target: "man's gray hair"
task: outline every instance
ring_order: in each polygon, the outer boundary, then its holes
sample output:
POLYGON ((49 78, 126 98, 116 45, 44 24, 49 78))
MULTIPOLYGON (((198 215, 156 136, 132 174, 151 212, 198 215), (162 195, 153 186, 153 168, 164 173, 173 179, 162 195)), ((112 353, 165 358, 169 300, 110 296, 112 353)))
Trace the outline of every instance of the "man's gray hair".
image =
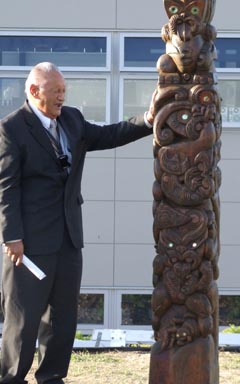
POLYGON ((50 62, 40 62, 42 63, 38 63, 37 65, 33 67, 28 76, 25 83, 25 92, 28 98, 30 94, 30 88, 31 84, 37 84, 41 81, 37 78, 39 78, 39 73, 42 77, 42 75, 47 74, 51 72, 57 72, 61 74, 61 72, 58 67, 54 64, 50 62))

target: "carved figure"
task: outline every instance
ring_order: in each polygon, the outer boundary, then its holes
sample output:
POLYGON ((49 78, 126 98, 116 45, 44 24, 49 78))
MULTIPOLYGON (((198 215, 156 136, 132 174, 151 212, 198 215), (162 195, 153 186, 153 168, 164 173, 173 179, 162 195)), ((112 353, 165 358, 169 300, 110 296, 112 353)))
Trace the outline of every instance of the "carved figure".
POLYGON ((218 384, 218 291, 216 282, 218 278, 219 238, 219 189, 221 182, 221 174, 218 165, 220 159, 221 135, 220 97, 217 88, 217 80, 214 67, 216 52, 214 41, 216 34, 215 28, 209 24, 213 16, 216 4, 216 0, 165 0, 164 4, 170 22, 162 28, 162 37, 166 44, 166 53, 158 59, 157 68, 159 75, 157 101, 158 112, 154 122, 154 170, 155 180, 153 186, 153 235, 155 242, 156 255, 153 262, 153 281, 154 289, 152 297, 153 327, 156 342, 152 349, 149 384, 218 384), (201 357, 197 368, 191 364, 193 353, 201 357), (183 360, 187 366, 182 369, 183 360))

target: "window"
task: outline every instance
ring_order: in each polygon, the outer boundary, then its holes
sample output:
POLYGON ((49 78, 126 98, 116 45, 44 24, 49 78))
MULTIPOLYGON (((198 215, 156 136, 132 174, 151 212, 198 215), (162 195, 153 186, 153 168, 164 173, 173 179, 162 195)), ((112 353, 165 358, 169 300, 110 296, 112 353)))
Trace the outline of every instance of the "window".
POLYGON ((216 39, 215 43, 218 57, 216 62, 215 63, 216 67, 223 68, 240 68, 240 38, 220 38, 220 37, 216 39))
POLYGON ((221 102, 222 110, 222 118, 223 122, 235 123, 239 123, 240 125, 240 80, 220 80, 219 82, 218 89, 220 94, 222 98, 222 104, 221 102))
POLYGON ((121 325, 151 325, 151 295, 129 294, 122 294, 121 310, 122 316, 121 321, 121 325))
MULTIPOLYGON (((151 35, 148 36, 140 34, 136 35, 126 34, 122 38, 121 42, 122 48, 122 69, 127 70, 135 70, 156 71, 156 64, 159 57, 166 52, 166 45, 159 34, 151 35)), ((240 68, 240 39, 237 35, 233 37, 218 37, 214 42, 217 52, 218 59, 215 62, 215 66, 221 68, 240 68)))
POLYGON ((25 83, 25 79, 19 78, 11 78, 5 77, 7 78, 0 78, 0 118, 2 118, 13 111, 20 107, 23 103, 25 99, 24 91, 25 83))
POLYGON ((145 79, 135 78, 124 78, 122 87, 123 91, 122 101, 123 99, 122 109, 120 112, 120 116, 123 116, 124 121, 132 116, 144 113, 147 109, 148 110, 152 95, 153 92, 157 85, 157 76, 156 79, 151 79, 143 78, 145 79))
POLYGON ((162 40, 160 34, 155 37, 148 37, 138 36, 140 37, 132 36, 128 36, 124 37, 124 67, 137 67, 156 68, 156 63, 158 59, 165 51, 165 44, 162 40))
POLYGON ((79 298, 78 315, 77 321, 81 324, 98 324, 103 325, 104 323, 104 294, 80 294, 79 298))
POLYGON ((84 78, 80 79, 74 78, 76 79, 67 79, 67 85, 65 105, 75 106, 80 109, 84 116, 86 120, 90 120, 96 122, 104 122, 108 121, 107 110, 106 106, 107 98, 107 88, 108 84, 106 78, 84 78))
POLYGON ((231 296, 225 295, 221 295, 223 296, 219 296, 219 325, 222 326, 229 326, 229 324, 240 325, 240 296, 236 296, 232 295, 231 296))
POLYGON ((0 36, 0 66, 33 66, 42 61, 50 61, 61 67, 92 67, 105 68, 108 66, 107 61, 108 46, 107 41, 107 36, 29 36, 25 35, 19 36, 10 35, 0 36))
MULTIPOLYGON (((65 104, 68 105, 75 106, 80 109, 86 119, 100 123, 101 122, 105 122, 109 120, 109 112, 107 108, 107 99, 109 99, 108 80, 106 77, 94 77, 90 78, 76 78, 72 79, 66 78, 67 87, 65 104)), ((0 119, 18 108, 22 105, 25 99, 24 89, 25 85, 25 79, 21 78, 4 78, 0 78, 0 119)))

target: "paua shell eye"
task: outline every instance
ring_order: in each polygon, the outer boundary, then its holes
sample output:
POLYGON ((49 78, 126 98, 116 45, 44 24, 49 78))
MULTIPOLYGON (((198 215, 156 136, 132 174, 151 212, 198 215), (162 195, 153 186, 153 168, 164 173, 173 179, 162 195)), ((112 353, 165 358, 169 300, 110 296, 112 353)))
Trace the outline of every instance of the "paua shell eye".
POLYGON ((174 247, 174 244, 171 242, 168 243, 168 248, 170 248, 170 249, 174 247))
POLYGON ((199 101, 204 104, 209 104, 213 102, 214 98, 212 93, 208 91, 202 91, 199 96, 199 101))
POLYGON ((195 6, 193 7, 192 7, 191 11, 192 15, 198 15, 200 10, 199 11, 199 7, 195 6))
POLYGON ((189 118, 188 114, 182 114, 182 116, 181 116, 183 121, 189 120, 187 119, 189 118))
POLYGON ((178 12, 178 7, 176 6, 171 6, 169 9, 170 13, 175 14, 179 13, 178 12))
POLYGON ((178 115, 179 121, 184 124, 185 124, 189 121, 190 117, 189 113, 187 112, 180 112, 178 115))

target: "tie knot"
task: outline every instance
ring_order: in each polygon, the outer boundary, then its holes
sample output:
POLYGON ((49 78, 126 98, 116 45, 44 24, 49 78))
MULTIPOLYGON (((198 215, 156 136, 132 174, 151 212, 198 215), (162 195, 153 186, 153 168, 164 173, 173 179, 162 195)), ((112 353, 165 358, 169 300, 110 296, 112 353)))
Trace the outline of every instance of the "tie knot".
POLYGON ((49 125, 50 131, 52 129, 56 129, 57 125, 57 121, 55 119, 51 119, 50 122, 50 127, 49 125))

